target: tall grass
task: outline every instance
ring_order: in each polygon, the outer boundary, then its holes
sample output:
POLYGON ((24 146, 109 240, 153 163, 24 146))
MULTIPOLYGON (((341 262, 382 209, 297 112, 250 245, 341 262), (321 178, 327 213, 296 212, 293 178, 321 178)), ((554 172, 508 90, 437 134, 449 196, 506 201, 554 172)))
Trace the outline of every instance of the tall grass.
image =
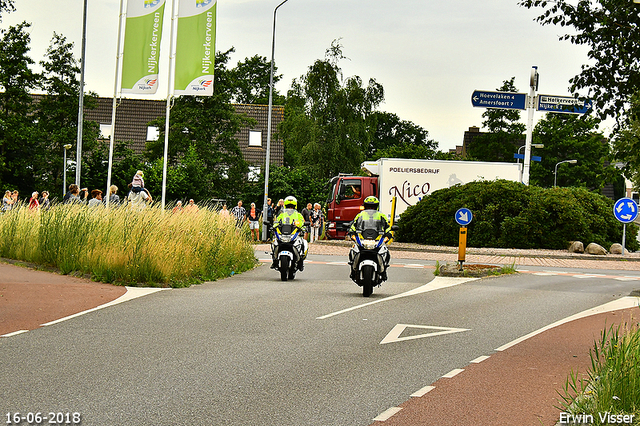
POLYGON ((0 256, 55 267, 65 274, 75 273, 90 274, 94 280, 119 284, 181 287, 207 280, 212 280, 250 269, 255 265, 255 257, 246 230, 236 228, 235 221, 227 221, 211 208, 202 208, 197 212, 173 214, 157 207, 138 210, 125 207, 106 209, 101 207, 91 208, 80 205, 66 205, 58 204, 45 211, 32 211, 22 206, 0 216, 0 256))
POLYGON ((602 330, 600 339, 594 343, 594 348, 590 351, 591 363, 591 368, 585 378, 579 378, 577 373, 571 373, 565 384, 561 410, 572 413, 579 414, 584 413, 593 415, 595 424, 610 424, 601 421, 599 414, 609 413, 613 415, 635 415, 633 425, 640 424, 640 331, 638 323, 625 323, 602 330))

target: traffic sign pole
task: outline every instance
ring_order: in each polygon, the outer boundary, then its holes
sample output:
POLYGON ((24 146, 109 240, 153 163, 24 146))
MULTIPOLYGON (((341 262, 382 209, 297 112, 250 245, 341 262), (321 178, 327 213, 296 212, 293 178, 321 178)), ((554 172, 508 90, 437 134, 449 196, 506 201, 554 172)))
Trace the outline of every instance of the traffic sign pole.
POLYGON ((613 213, 617 220, 623 223, 622 250, 623 256, 625 252, 626 232, 626 224, 634 221, 638 216, 638 206, 633 199, 629 198, 622 198, 617 200, 613 208, 613 213))
POLYGON ((525 146, 525 156, 523 164, 522 183, 529 186, 531 154, 532 137, 535 106, 535 97, 538 84, 538 79, 537 66, 533 66, 532 68, 530 80, 530 89, 529 96, 527 100, 528 119, 527 124, 525 146))

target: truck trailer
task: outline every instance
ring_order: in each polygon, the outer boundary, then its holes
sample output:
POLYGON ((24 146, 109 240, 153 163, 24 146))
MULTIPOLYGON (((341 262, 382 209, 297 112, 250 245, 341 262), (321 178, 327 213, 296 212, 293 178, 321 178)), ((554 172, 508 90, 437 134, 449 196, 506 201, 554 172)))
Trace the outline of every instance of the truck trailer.
POLYGON ((326 235, 330 238, 344 238, 349 224, 360 211, 365 198, 372 195, 380 199, 380 211, 390 219, 393 197, 396 197, 395 222, 408 206, 414 205, 424 197, 437 190, 474 181, 505 179, 520 182, 522 165, 521 163, 434 160, 403 159, 395 158, 384 158, 379 160, 361 163, 363 170, 367 171, 369 176, 338 175, 330 180, 330 191, 327 201, 327 224, 326 235))

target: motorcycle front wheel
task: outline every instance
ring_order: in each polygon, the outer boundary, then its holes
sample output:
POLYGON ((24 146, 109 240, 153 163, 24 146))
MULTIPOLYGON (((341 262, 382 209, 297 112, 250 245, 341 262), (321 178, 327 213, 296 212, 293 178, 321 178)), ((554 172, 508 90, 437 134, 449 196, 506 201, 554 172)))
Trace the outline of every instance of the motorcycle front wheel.
POLYGON ((372 294, 373 290, 374 274, 374 270, 373 266, 369 265, 365 265, 362 269, 363 296, 368 297, 372 294))
POLYGON ((290 258, 286 257, 282 257, 280 260, 280 267, 281 281, 287 281, 288 279, 289 266, 290 262, 290 258))

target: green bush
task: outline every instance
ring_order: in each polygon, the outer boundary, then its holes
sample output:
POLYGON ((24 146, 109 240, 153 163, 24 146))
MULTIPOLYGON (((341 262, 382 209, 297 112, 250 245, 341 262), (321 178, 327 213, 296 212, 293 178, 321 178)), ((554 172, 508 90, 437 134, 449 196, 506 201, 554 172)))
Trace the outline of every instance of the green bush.
MULTIPOLYGON (((595 242, 608 249, 612 243, 621 242, 623 226, 613 215, 613 201, 603 196, 578 187, 545 189, 504 180, 474 182, 436 191, 405 211, 399 222, 398 241, 435 245, 458 246, 459 225, 455 221, 455 212, 460 208, 465 207, 471 210, 474 216, 469 226, 467 245, 472 247, 533 248, 566 249, 571 241, 581 241, 586 244, 595 242)), ((626 248, 632 251, 638 250, 639 246, 637 239, 638 227, 634 224, 627 225, 626 248)))

